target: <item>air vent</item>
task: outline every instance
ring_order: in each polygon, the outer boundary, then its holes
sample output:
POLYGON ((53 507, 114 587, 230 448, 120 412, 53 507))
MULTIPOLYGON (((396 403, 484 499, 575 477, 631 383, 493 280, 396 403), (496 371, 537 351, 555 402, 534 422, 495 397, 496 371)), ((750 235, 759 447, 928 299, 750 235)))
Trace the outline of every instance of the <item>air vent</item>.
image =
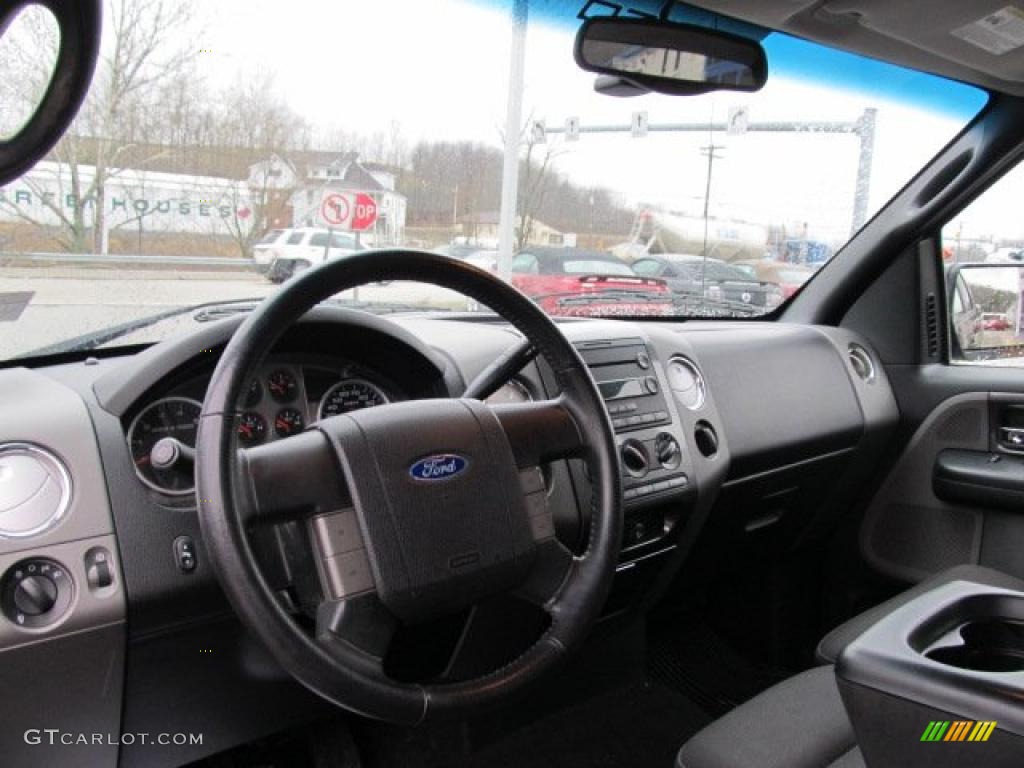
POLYGON ((934 359, 938 357, 940 340, 939 329, 938 307, 936 294, 931 292, 927 294, 925 301, 925 322, 926 344, 927 353, 929 358, 934 359))
POLYGON ((686 408, 695 411, 702 407, 706 398, 706 386, 703 376, 695 364, 688 358, 681 356, 674 356, 669 360, 667 368, 667 376, 670 388, 675 392, 678 402, 686 408))
POLYGON ((43 533, 58 523, 67 511, 71 495, 70 477, 63 463, 52 454, 38 447, 23 443, 0 444, 0 538, 25 538, 43 533))
POLYGON ((874 383, 876 376, 875 367, 870 355, 865 348, 858 344, 850 344, 848 350, 848 358, 852 367, 858 378, 867 383, 874 383))

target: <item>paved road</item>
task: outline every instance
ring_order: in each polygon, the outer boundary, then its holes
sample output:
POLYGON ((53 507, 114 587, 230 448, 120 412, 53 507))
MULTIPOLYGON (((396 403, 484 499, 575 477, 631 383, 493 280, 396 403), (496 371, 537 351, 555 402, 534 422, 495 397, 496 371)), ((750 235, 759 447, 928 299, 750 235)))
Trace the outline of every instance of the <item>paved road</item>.
MULTIPOLYGON (((55 268, 0 268, 0 303, 4 294, 30 292, 31 299, 16 321, 3 322, 0 313, 0 359, 23 355, 60 341, 170 310, 202 303, 265 297, 280 288, 251 273, 182 272, 98 269, 59 267, 55 268)), ((387 286, 371 285, 357 289, 360 301, 396 303, 441 308, 466 309, 465 297, 436 287, 418 283, 395 283, 387 286)), ((131 341, 151 340, 137 334, 131 341)), ((351 291, 341 295, 352 298, 351 291)))

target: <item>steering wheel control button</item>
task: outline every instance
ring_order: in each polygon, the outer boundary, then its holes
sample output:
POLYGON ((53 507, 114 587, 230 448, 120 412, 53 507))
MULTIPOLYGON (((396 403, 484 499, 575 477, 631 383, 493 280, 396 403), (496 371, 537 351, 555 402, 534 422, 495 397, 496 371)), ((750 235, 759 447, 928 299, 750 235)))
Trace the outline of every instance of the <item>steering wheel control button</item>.
POLYGON ((3 575, 0 599, 4 616, 15 625, 28 629, 44 628, 59 620, 71 606, 74 590, 74 586, 68 571, 57 562, 43 558, 33 558, 19 562, 13 566, 3 575))
POLYGON ((542 470, 538 467, 531 467, 520 471, 520 483, 523 493, 526 495, 542 492, 546 493, 546 487, 542 470))
POLYGON ((324 568, 327 578, 328 588, 334 598, 346 598, 374 589, 374 583, 367 554, 363 548, 324 559, 324 568))
POLYGON ((189 536, 180 536, 173 541, 173 552, 176 564, 179 570, 184 573, 192 573, 197 568, 197 558, 194 540, 189 536))
POLYGON ((0 538, 25 538, 41 534, 56 525, 65 516, 71 500, 71 483, 70 476, 64 464, 51 453, 39 447, 24 443, 9 443, 0 446, 0 538))
POLYGON ((91 592, 102 594, 104 590, 110 590, 114 583, 114 575, 110 552, 102 547, 95 547, 85 552, 84 563, 87 584, 91 592))
POLYGON ((322 556, 325 558, 365 548, 355 510, 350 508, 337 512, 317 516, 312 520, 313 532, 318 544, 322 556))

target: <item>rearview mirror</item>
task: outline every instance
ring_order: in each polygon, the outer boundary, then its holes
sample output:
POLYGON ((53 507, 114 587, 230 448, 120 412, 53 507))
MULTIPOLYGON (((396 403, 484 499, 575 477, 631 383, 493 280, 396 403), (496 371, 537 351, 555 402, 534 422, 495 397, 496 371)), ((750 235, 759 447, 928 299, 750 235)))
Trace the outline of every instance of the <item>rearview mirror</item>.
POLYGON ((759 42, 736 35, 696 26, 641 19, 596 18, 585 21, 576 37, 575 58, 581 69, 624 81, 640 90, 675 95, 692 95, 718 90, 757 91, 764 85, 767 75, 767 62, 764 50, 759 42))
POLYGON ((954 357, 971 362, 1024 358, 1024 319, 1021 300, 1024 295, 1024 266, 1002 264, 980 263, 953 266, 947 273, 947 297, 954 357))

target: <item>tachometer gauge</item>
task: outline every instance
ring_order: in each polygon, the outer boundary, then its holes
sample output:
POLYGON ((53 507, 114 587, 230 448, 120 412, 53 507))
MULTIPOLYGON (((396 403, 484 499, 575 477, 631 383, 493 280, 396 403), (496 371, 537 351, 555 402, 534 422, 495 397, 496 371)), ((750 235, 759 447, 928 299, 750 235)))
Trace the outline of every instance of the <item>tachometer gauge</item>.
POLYGON ((302 431, 304 427, 304 420, 301 412, 294 408, 285 408, 278 412, 274 420, 274 432, 279 437, 287 437, 298 433, 302 431))
POLYGON ((271 373, 267 380, 267 388, 274 400, 280 403, 286 403, 290 402, 295 398, 297 391, 297 383, 295 377, 288 370, 282 369, 278 369, 271 373))
POLYGON ((388 398, 379 387, 363 379, 345 379, 328 389, 321 401, 319 408, 319 415, 322 419, 360 409, 385 404, 389 402, 388 398))
POLYGON ((237 428, 237 432, 240 444, 247 447, 257 445, 263 442, 266 434, 267 425, 262 416, 254 412, 246 412, 241 415, 237 428))
POLYGON ((191 493, 195 487, 192 464, 180 463, 164 468, 153 467, 151 456, 152 449, 157 442, 164 438, 174 438, 187 447, 194 448, 202 404, 192 399, 180 397, 169 397, 154 402, 146 407, 136 416, 128 430, 128 441, 137 476, 150 488, 167 494, 180 495, 191 493))

